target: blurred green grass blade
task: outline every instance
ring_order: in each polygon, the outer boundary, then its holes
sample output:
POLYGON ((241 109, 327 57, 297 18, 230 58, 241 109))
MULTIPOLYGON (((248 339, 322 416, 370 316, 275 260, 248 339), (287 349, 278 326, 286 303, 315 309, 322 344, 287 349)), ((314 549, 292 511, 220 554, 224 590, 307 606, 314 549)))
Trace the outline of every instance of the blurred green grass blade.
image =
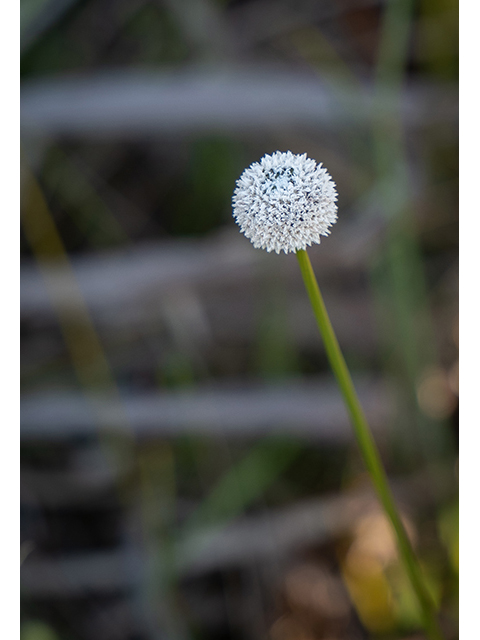
POLYGON ((377 89, 385 82, 399 86, 403 78, 405 68, 408 55, 408 50, 414 4, 413 0, 391 0, 385 4, 380 37, 380 41, 376 69, 377 89))
POLYGON ((255 352, 255 369, 264 380, 280 379, 300 373, 300 369, 297 350, 293 338, 288 315, 288 295, 283 285, 273 280, 273 276, 270 272, 271 267, 265 267, 268 271, 264 280, 262 303, 256 330, 257 334, 255 352))
POLYGON ((401 220, 393 221, 385 247, 375 256, 370 269, 370 276, 382 337, 385 365, 397 379, 400 384, 399 391, 402 410, 399 415, 397 452, 403 451, 410 465, 435 459, 446 454, 451 449, 451 438, 443 422, 429 418, 422 413, 418 405, 417 386, 424 372, 438 362, 438 354, 434 338, 435 333, 430 311, 428 291, 419 243, 414 228, 411 211, 406 211, 401 220))
POLYGON ((388 365, 398 374, 401 385, 400 397, 402 409, 400 416, 398 450, 403 450, 409 464, 434 459, 447 450, 449 442, 445 427, 439 422, 434 423, 421 413, 417 404, 416 389, 419 379, 426 367, 435 363, 438 358, 433 337, 435 334, 429 308, 428 289, 415 219, 404 132, 400 114, 400 102, 403 81, 407 67, 413 15, 413 0, 394 0, 385 6, 376 71, 375 108, 373 114, 372 138, 374 155, 374 165, 381 209, 389 225, 385 244, 373 259, 370 276, 381 324, 384 330, 385 357, 388 365), (385 110, 385 91, 390 94, 389 109, 385 110))
POLYGON ((59 640, 59 637, 55 631, 50 625, 38 620, 31 620, 23 624, 21 628, 21 640, 59 640))
POLYGON ((408 59, 408 50, 413 4, 412 0, 393 0, 386 4, 383 16, 375 75, 375 85, 373 117, 373 146, 376 178, 381 191, 384 214, 389 218, 402 214, 403 194, 408 191, 408 179, 402 128, 400 117, 402 83, 404 78, 408 59), (392 198, 395 193, 400 194, 392 198), (387 92, 389 97, 386 103, 387 92), (388 103, 389 108, 385 108, 388 103))
POLYGON ((458 499, 454 502, 442 507, 438 517, 437 523, 441 539, 448 553, 450 564, 457 575, 459 571, 459 503, 458 499))
POLYGON ((391 306, 390 318, 395 320, 397 350, 401 359, 400 364, 406 379, 416 380, 425 366, 436 359, 436 350, 432 338, 434 334, 428 310, 428 292, 418 240, 412 227, 410 213, 406 211, 401 224, 395 225, 388 237, 386 249, 380 256, 374 268, 374 279, 381 293, 382 304, 391 306))
POLYGON ((266 438, 257 444, 237 463, 228 471, 185 524, 182 528, 186 535, 203 526, 225 524, 240 514, 259 498, 275 481, 299 454, 303 447, 301 443, 292 440, 273 438, 266 438))

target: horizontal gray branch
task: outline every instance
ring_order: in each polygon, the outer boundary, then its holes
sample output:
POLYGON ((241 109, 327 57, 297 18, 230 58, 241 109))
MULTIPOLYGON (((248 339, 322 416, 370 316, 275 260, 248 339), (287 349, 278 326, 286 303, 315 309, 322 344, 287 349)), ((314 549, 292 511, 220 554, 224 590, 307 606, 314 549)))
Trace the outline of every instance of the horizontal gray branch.
MULTIPOLYGON (((53 136, 72 135, 101 137, 132 137, 200 131, 255 131, 295 125, 305 127, 343 127, 347 124, 370 126, 373 115, 373 94, 369 88, 351 84, 338 84, 331 79, 292 70, 256 66, 224 68, 202 67, 160 73, 144 70, 120 70, 85 76, 65 76, 25 82, 22 89, 21 116, 23 129, 26 133, 53 136)), ((387 115, 399 107, 403 123, 413 125, 456 119, 458 111, 456 91, 446 87, 412 87, 402 93, 399 106, 396 94, 386 90, 375 107, 377 116, 387 115)))
MULTIPOLYGON (((363 488, 340 495, 307 501, 287 508, 269 511, 259 516, 244 517, 220 529, 210 529, 199 532, 178 543, 176 555, 178 575, 187 576, 234 566, 251 565, 252 561, 260 561, 287 556, 306 546, 320 545, 348 532, 359 517, 377 509, 377 502, 370 488, 363 488)), ((143 573, 145 560, 135 547, 127 545, 107 552, 81 553, 60 558, 49 558, 33 552, 24 562, 21 572, 22 588, 32 597, 69 597, 89 593, 131 588, 138 585, 143 573)), ((435 473, 392 482, 393 491, 401 506, 405 505, 408 511, 413 513, 456 491, 455 482, 450 473, 440 469, 435 473)))
MULTIPOLYGON (((264 274, 281 271, 300 273, 294 255, 268 255, 262 251, 256 250, 234 227, 203 239, 144 243, 125 250, 115 250, 71 258, 68 263, 42 260, 43 275, 35 262, 22 262, 20 298, 22 316, 50 314, 54 311, 52 299, 65 310, 75 311, 80 298, 92 312, 109 310, 126 314, 140 303, 152 309, 157 307, 155 301, 162 295, 176 293, 184 287, 213 286, 257 279, 261 274, 260 265, 264 265, 264 274)), ((346 223, 320 245, 311 249, 310 254, 314 267, 320 268, 323 275, 336 271, 364 269, 369 255, 382 229, 382 220, 366 221, 362 219, 357 223, 346 223)))
MULTIPOLYGON (((191 434, 247 438, 280 434, 322 441, 342 442, 351 439, 349 420, 340 395, 332 379, 300 381, 286 384, 228 388, 206 388, 186 391, 150 393, 125 396, 119 401, 109 400, 100 396, 88 399, 79 393, 41 392, 23 396, 21 403, 21 436, 24 441, 31 439, 60 439, 81 436, 95 436, 100 424, 121 428, 126 425, 136 437, 173 437, 186 434, 191 434)), ((393 412, 391 396, 385 384, 363 381, 356 386, 373 430, 384 431, 393 412)))

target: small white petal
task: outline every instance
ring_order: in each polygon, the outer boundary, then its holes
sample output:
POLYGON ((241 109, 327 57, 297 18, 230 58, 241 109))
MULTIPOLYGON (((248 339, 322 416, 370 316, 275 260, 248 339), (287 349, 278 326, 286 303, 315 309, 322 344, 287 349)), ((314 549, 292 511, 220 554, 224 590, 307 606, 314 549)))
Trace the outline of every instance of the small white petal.
POLYGON ((335 185, 325 168, 306 156, 277 151, 271 155, 267 155, 246 169, 237 181, 233 197, 233 215, 245 236, 250 239, 255 247, 277 252, 295 252, 314 243, 320 243, 320 237, 330 235, 329 227, 335 223, 337 218, 336 191, 335 185))

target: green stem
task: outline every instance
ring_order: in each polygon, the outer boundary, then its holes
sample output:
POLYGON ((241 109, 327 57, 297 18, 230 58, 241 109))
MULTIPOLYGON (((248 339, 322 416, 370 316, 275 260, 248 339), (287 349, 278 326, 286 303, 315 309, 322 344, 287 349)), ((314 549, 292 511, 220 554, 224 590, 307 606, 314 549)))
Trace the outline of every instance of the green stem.
POLYGON ((416 557, 398 512, 379 453, 357 395, 348 369, 342 354, 331 323, 306 250, 298 250, 297 256, 304 281, 320 332, 323 338, 328 358, 338 383, 351 418, 354 431, 366 466, 382 506, 391 523, 396 536, 401 559, 404 565, 422 610, 425 628, 431 640, 444 640, 436 618, 434 604, 427 589, 416 557))

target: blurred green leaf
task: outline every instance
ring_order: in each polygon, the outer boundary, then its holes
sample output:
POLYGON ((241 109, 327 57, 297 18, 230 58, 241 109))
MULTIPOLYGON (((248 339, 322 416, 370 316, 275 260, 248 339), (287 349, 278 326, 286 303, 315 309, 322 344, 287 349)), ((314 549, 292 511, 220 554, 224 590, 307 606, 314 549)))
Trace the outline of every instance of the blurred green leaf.
POLYGON ((265 289, 265 294, 262 298, 264 301, 260 319, 257 326, 257 339, 255 368, 261 376, 267 379, 276 379, 300 372, 297 354, 288 322, 288 308, 287 295, 280 283, 274 283, 267 281, 265 289))
POLYGON ((445 506, 441 511, 438 520, 438 525, 441 539, 447 549, 452 568, 453 568, 458 575, 459 569, 459 506, 458 501, 453 504, 445 506))
POLYGON ((220 136, 210 136, 197 139, 192 143, 190 160, 182 183, 172 183, 165 214, 165 226, 173 235, 191 235, 204 234, 222 224, 231 214, 231 199, 235 182, 243 169, 242 148, 236 141, 220 136))
POLYGON ((39 621, 29 621, 21 625, 21 640, 59 640, 60 637, 56 633, 50 626, 43 622, 39 621))
POLYGON ((239 462, 233 465, 185 524, 183 529, 187 534, 191 531, 206 525, 225 523, 239 515, 264 493, 267 489, 293 461, 299 454, 303 447, 301 443, 288 439, 266 438, 253 447, 239 462))

